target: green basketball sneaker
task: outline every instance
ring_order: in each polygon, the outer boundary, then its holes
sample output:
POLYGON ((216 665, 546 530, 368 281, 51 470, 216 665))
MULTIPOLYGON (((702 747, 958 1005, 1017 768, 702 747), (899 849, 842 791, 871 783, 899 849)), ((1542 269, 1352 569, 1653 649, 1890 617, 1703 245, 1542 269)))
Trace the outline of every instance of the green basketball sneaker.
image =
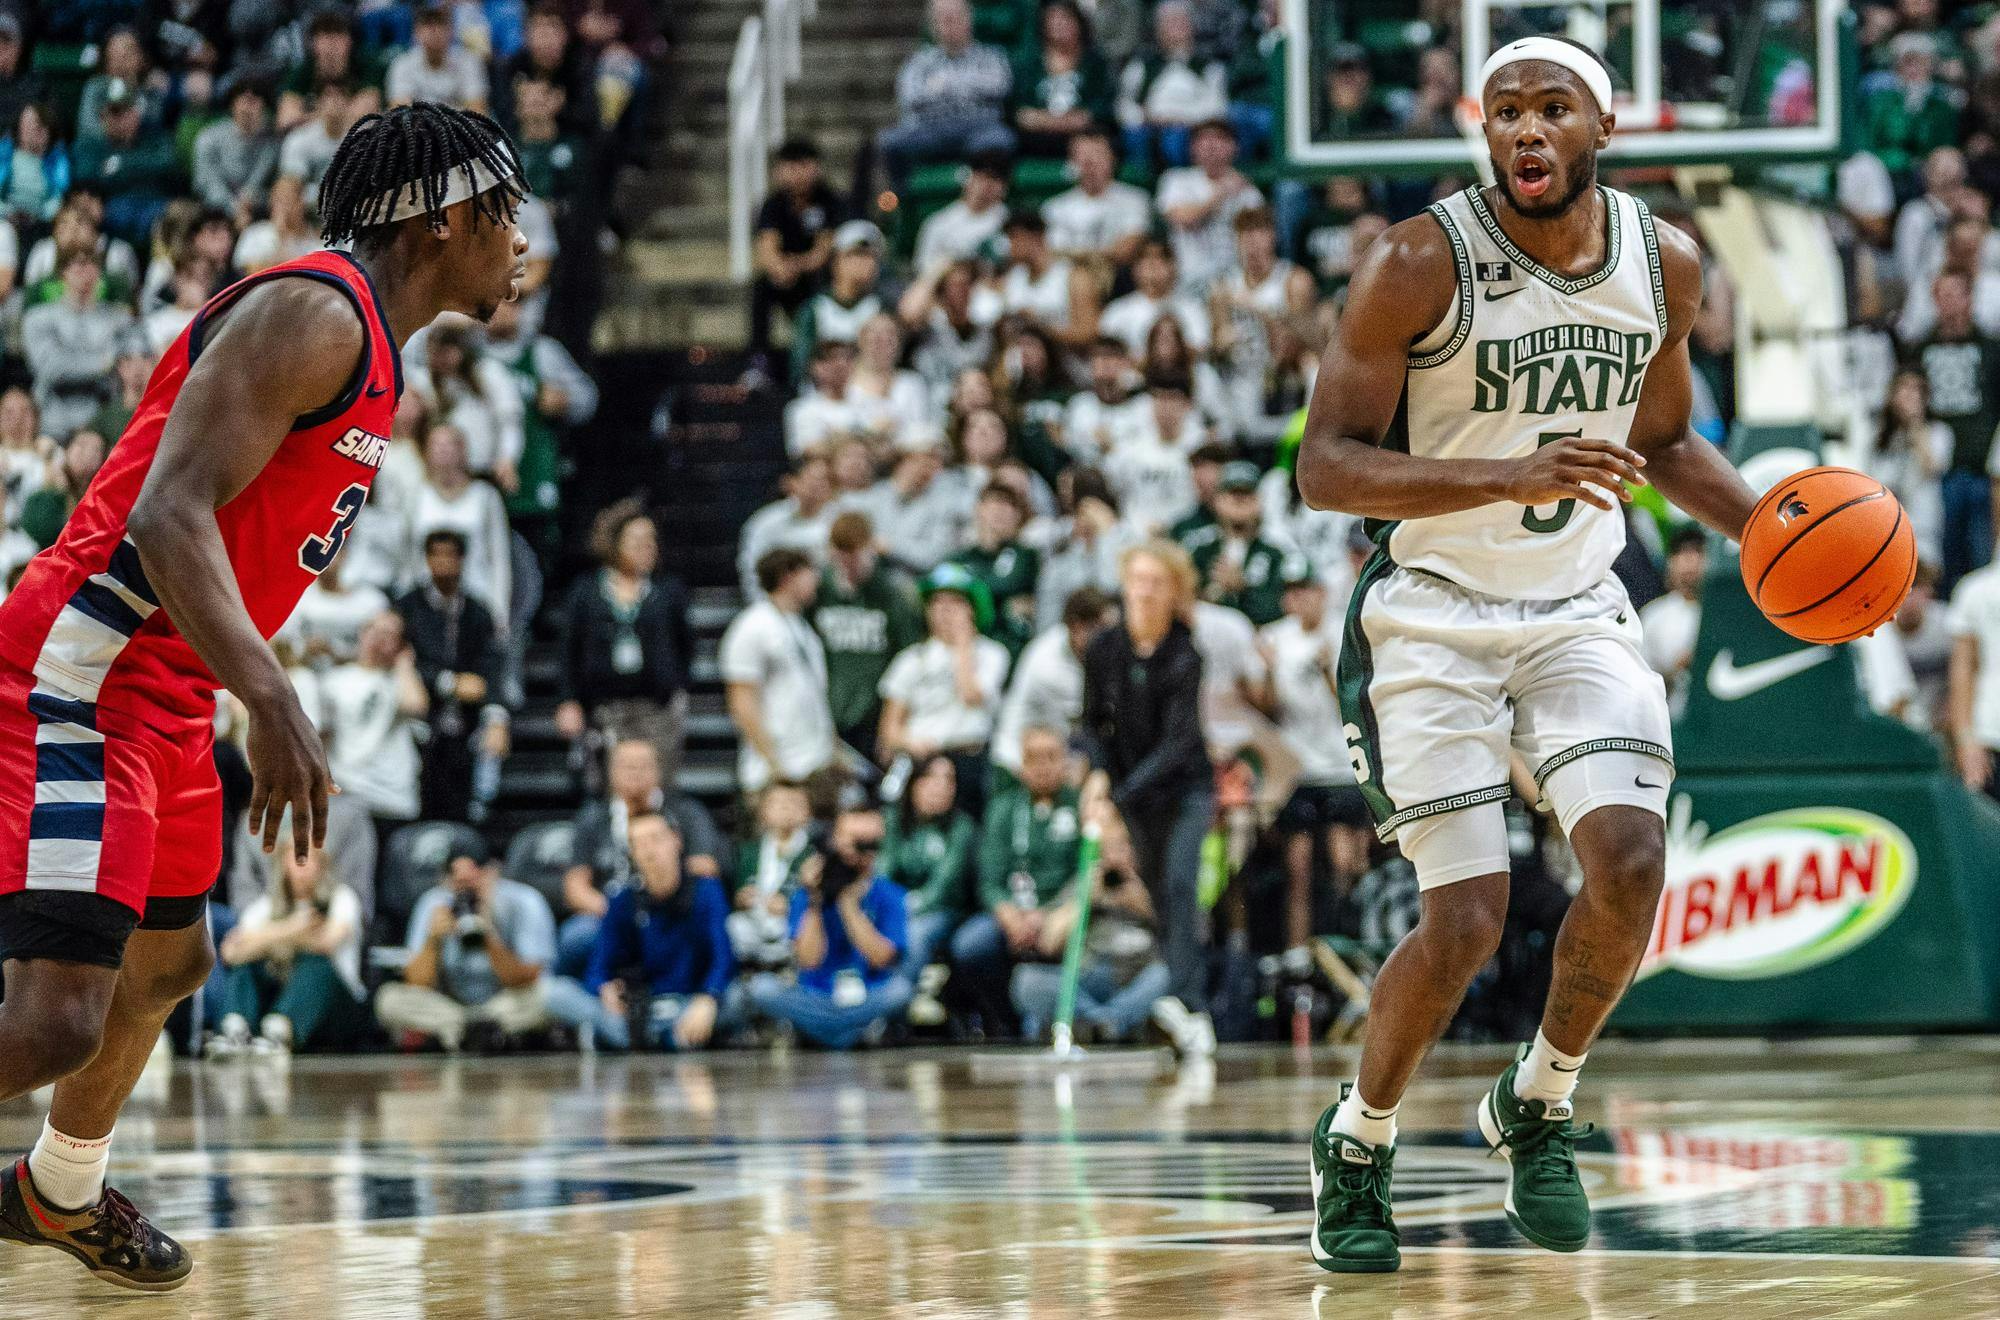
POLYGON ((1477 1118, 1480 1130, 1489 1147, 1507 1157, 1512 1180, 1503 1204, 1508 1219, 1520 1233, 1537 1245, 1558 1252, 1575 1252, 1587 1244, 1592 1217, 1575 1161, 1574 1141, 1595 1131, 1589 1124, 1579 1128, 1572 1122, 1573 1110, 1569 1102, 1549 1105, 1539 1100, 1519 1100, 1513 1089, 1519 1062, 1518 1057, 1479 1103, 1477 1118))
MULTIPOLYGON (((1394 1154, 1393 1146, 1372 1147, 1330 1129, 1338 1104, 1328 1107, 1317 1122, 1311 1144, 1311 1181, 1317 1217, 1310 1240, 1313 1259, 1324 1270, 1344 1273, 1392 1272, 1400 1268, 1400 1236, 1394 1222, 1389 1196, 1394 1154)), ((1341 1096, 1344 1101, 1352 1085, 1342 1085, 1341 1096)))

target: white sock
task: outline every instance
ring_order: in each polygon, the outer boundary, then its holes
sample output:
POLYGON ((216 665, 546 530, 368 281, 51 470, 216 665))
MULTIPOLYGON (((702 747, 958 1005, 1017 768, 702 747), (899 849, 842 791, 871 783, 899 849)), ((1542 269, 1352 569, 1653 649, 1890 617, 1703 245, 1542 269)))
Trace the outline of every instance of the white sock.
POLYGON ((83 1140, 57 1132, 45 1118, 43 1133, 28 1157, 29 1169, 37 1195, 56 1208, 74 1211, 95 1205, 102 1197, 113 1134, 94 1140, 83 1140))
POLYGON ((1570 1100, 1577 1084, 1578 1074, 1588 1054, 1569 1055, 1557 1050, 1539 1030, 1528 1054, 1517 1069, 1514 1081, 1514 1091, 1517 1099, 1540 1099, 1549 1105, 1570 1100))
POLYGON ((1337 1109, 1332 1126, 1333 1130, 1373 1147, 1394 1146, 1397 1134, 1396 1114, 1400 1105, 1384 1107, 1372 1105, 1363 1100, 1356 1087, 1350 1090, 1337 1109))

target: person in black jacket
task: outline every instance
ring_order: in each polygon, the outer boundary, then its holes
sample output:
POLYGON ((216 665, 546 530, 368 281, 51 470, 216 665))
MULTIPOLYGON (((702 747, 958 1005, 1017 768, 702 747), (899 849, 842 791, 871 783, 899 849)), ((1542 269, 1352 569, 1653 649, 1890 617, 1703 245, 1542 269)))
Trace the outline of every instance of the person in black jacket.
POLYGON ((563 628, 562 701, 555 715, 563 736, 578 740, 592 724, 604 732, 608 744, 635 737, 652 743, 658 753, 662 783, 671 788, 677 781, 687 703, 687 668, 694 652, 686 589, 675 577, 658 574, 659 546, 656 526, 637 497, 613 503, 596 518, 590 543, 603 568, 577 581, 566 603, 563 628))
POLYGON ((1162 922, 1173 993, 1155 1006, 1155 1016, 1184 1054, 1206 1055, 1214 1051, 1214 1031, 1206 1011, 1206 956, 1199 888, 1202 845, 1214 817, 1213 773, 1199 721, 1203 663, 1187 623, 1199 581, 1187 552, 1171 542, 1153 541, 1129 549, 1121 566, 1122 625, 1099 631, 1084 652, 1083 710, 1076 737, 1093 766, 1082 797, 1086 822, 1114 808, 1130 833, 1140 872, 1162 922))
POLYGON ((423 683, 430 694, 429 740, 424 752, 420 809, 425 820, 470 821, 482 816, 497 784, 499 762, 508 754, 509 714, 496 697, 503 659, 493 618, 485 607, 461 589, 467 541, 457 530, 438 529, 426 536, 423 549, 430 582, 407 593, 396 604, 423 683))

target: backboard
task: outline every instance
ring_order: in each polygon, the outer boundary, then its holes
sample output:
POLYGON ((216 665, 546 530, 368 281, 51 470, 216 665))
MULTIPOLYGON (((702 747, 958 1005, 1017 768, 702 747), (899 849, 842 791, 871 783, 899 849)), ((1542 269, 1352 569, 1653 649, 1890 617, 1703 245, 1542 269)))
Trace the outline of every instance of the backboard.
POLYGON ((1601 53, 1612 70, 1620 126, 1604 159, 1611 165, 1725 163, 1741 165, 1831 158, 1840 147, 1843 92, 1842 26, 1845 0, 1382 0, 1287 0, 1285 151, 1290 166, 1310 172, 1403 172, 1466 169, 1480 146, 1469 146, 1451 114, 1493 47, 1532 33, 1570 37, 1601 53))

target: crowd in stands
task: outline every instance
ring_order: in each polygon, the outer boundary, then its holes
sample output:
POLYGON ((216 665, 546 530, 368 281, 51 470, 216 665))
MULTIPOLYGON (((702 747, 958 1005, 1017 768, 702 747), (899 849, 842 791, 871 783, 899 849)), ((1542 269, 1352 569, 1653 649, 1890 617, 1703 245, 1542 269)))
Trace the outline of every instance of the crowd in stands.
MULTIPOLYGON (((982 40, 967 0, 931 0, 928 43, 903 67, 872 155, 896 205, 858 214, 809 139, 782 145, 756 233, 749 385, 785 395, 783 492, 742 527, 737 562, 742 603, 717 656, 739 752, 733 834, 678 785, 693 649, 685 588, 661 571, 658 529, 637 500, 602 511, 590 546, 599 563, 562 601, 561 733, 604 749, 602 782, 554 857, 494 853, 476 831, 508 747, 525 633, 548 557, 563 431, 591 418, 597 394, 545 293, 570 212, 585 212, 655 48, 640 6, 570 0, 509 26, 499 5, 310 14, 264 33, 139 35, 44 5, 38 34, 1 15, 0 270, 15 383, 0 394, 8 562, 47 544, 132 409, 152 361, 222 281, 310 244, 312 185, 346 122, 382 99, 421 95, 490 106, 517 134, 544 199, 529 298, 483 330, 443 324, 414 342, 397 440, 348 548, 283 635, 343 786, 324 856, 266 871, 248 848, 234 849, 216 927, 224 964, 205 1006, 220 1053, 342 1045, 377 1034, 456 1049, 556 1032, 605 1049, 692 1049, 791 1034, 836 1050, 924 1032, 1040 1038, 1052 1027, 1062 954, 1088 888, 1076 1025, 1086 1039, 1135 1040, 1152 1024, 1188 1053, 1248 1033, 1315 976, 1315 934, 1383 949, 1415 920, 1414 875, 1374 834, 1349 761, 1337 696, 1345 603, 1372 546, 1355 518, 1305 507, 1292 477, 1306 403, 1349 276, 1384 231, 1470 178, 1294 180, 1271 168, 1273 5, 1239 0, 1047 0, 1005 48, 982 40), (36 41, 90 42, 96 54, 65 110, 24 53, 36 41), (937 167, 956 168, 956 196, 920 215, 916 201, 937 167), (388 879, 417 871, 436 884, 391 894, 388 879)), ((1860 416, 1843 441, 1910 511, 1924 561, 1907 607, 1860 652, 1870 701, 1947 741, 1967 782, 2000 793, 2000 570, 1990 566, 2000 407, 2000 23, 1912 0, 1860 6, 1862 149, 1826 172, 1845 268, 1860 416)), ((1447 133, 1460 68, 1449 14, 1400 75, 1347 41, 1327 50, 1316 132, 1447 133)), ((1672 510, 1641 499, 1618 570, 1645 622, 1648 655, 1684 702, 1710 543, 1672 510)), ((1562 916, 1565 853, 1524 772, 1512 818, 1517 894, 1499 964, 1517 971, 1562 916)), ((1735 293, 1714 260, 1693 340, 1696 430, 1720 443, 1734 420, 1735 293)), ((1661 196, 1655 213, 1694 232, 1685 208, 1661 196)))
MULTIPOLYGON (((1082 780, 1084 658, 1093 631, 1114 631, 1133 558, 1185 561, 1194 585, 1183 613, 1202 658, 1201 734, 1215 773, 1195 911, 1165 857, 1107 844, 1097 885, 1129 874, 1149 958, 1192 924, 1222 986, 1229 950, 1252 943, 1303 976, 1311 933, 1393 932, 1412 886, 1366 828, 1334 699, 1344 604, 1369 546, 1354 519, 1304 508, 1291 475, 1305 406, 1349 276, 1387 227, 1473 180, 1339 176, 1309 186, 1271 167, 1270 64, 1279 8, 1241 0, 1051 1, 1028 7, 931 0, 927 43, 903 66, 875 153, 890 195, 859 213, 841 199, 876 197, 873 183, 833 186, 811 140, 783 144, 758 224, 750 385, 783 390, 790 469, 781 498, 745 526, 738 558, 743 591, 760 601, 733 631, 725 671, 744 744, 744 787, 878 774, 896 800, 890 832, 934 815, 948 789, 967 828, 929 828, 927 850, 967 877, 954 915, 924 868, 890 865, 910 896, 906 956, 924 1009, 942 969, 987 1022, 1045 1031, 1052 911, 1072 895, 1074 873, 1024 863, 1044 836, 1016 825, 1032 747, 1051 757, 1049 812, 1082 780), (939 161, 956 167, 956 196, 927 203, 939 161), (1003 886, 985 861, 1018 832, 1003 886), (775 354, 780 311, 790 320, 790 361, 775 354), (1284 883, 1257 890, 1253 853, 1284 883)), ((1861 5, 1860 150, 1826 169, 1821 183, 1845 265, 1859 416, 1837 443, 1897 493, 1916 528, 1923 561, 1907 607, 1859 652, 1865 690, 1875 708, 1940 736, 1969 784, 2000 792, 2000 569, 1991 568, 2000 349, 2000 26, 1979 10, 1909 3, 1861 5)), ((1460 89, 1455 16, 1424 7, 1429 46, 1395 61, 1345 39, 1328 46, 1314 123, 1321 135, 1449 136, 1460 89)), ((1669 507, 1641 500, 1618 569, 1646 621, 1648 655, 1684 704, 1709 548, 1705 534, 1669 507)), ((1707 301, 1693 336, 1696 430, 1722 443, 1734 421, 1736 316, 1727 270, 1707 259, 1707 301)), ((1096 988, 1098 1008, 1125 992, 1200 1010, 1180 971, 1150 962, 1096 988)), ((1776 46, 1750 115, 1786 123, 1811 79, 1776 46)), ((1685 202, 1660 194, 1655 213, 1701 240, 1685 202)), ((1525 835, 1549 836, 1529 788, 1513 806, 1525 835)), ((1112 840, 1121 812, 1092 821, 1112 840)))

